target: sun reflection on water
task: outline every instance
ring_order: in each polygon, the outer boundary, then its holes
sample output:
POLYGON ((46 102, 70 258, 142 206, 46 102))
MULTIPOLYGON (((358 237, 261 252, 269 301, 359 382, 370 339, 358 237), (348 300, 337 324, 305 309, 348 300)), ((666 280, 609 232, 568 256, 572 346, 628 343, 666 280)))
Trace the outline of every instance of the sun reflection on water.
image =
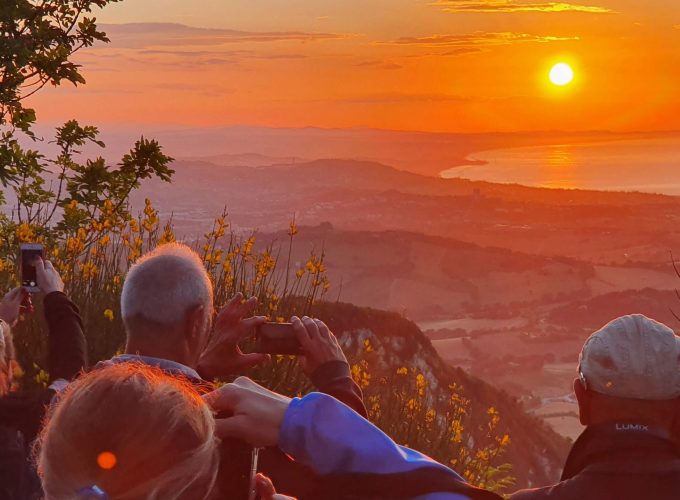
POLYGON ((574 174, 574 168, 578 163, 569 145, 555 145, 549 147, 544 158, 542 171, 541 173, 543 178, 541 185, 545 187, 568 189, 573 189, 578 187, 574 174))

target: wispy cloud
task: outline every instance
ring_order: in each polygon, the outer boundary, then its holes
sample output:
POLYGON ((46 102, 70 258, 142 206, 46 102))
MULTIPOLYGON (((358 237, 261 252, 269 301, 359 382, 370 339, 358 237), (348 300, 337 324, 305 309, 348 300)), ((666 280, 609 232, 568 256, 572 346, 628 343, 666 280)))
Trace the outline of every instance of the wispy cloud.
POLYGON ((358 63, 353 66, 357 67, 374 68, 378 69, 391 70, 403 69, 403 66, 393 62, 381 60, 372 60, 368 61, 365 61, 358 63))
POLYGON ((445 94, 429 94, 387 93, 363 95, 341 98, 320 99, 314 102, 332 102, 348 104, 385 104, 402 103, 453 102, 476 102, 484 99, 476 97, 445 94))
POLYGON ((165 23, 133 23, 131 24, 106 24, 101 26, 111 40, 114 47, 121 48, 141 49, 162 46, 208 46, 247 43, 298 42, 310 42, 348 38, 348 35, 329 33, 305 32, 292 31, 288 32, 252 32, 236 30, 197 28, 179 24, 165 23))
POLYGON ((476 32, 468 34, 448 35, 439 34, 423 37, 402 37, 389 42, 382 42, 391 45, 410 45, 428 47, 458 47, 461 49, 455 49, 451 55, 458 55, 455 51, 463 50, 463 53, 479 50, 477 47, 482 46, 505 45, 516 43, 523 43, 532 42, 543 43, 561 41, 570 41, 579 40, 579 37, 563 37, 536 35, 524 33, 506 32, 493 33, 489 32, 476 32))
POLYGON ((448 12, 514 13, 521 12, 577 12, 599 14, 612 13, 612 10, 604 7, 560 2, 548 2, 518 3, 514 0, 439 0, 429 5, 439 7, 448 12))

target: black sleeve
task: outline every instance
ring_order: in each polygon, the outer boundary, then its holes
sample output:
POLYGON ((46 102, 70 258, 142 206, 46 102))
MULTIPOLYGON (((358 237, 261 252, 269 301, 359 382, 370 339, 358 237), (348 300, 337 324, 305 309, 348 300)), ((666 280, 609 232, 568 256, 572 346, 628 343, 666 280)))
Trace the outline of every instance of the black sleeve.
POLYGON ((351 408, 365 418, 367 418, 367 411, 363 401, 363 395, 361 389, 352 378, 349 365, 345 362, 341 361, 331 361, 320 366, 311 374, 310 379, 319 391, 327 394, 337 399, 351 408))
POLYGON ((27 442, 32 442, 38 434, 46 409, 56 392, 48 388, 36 393, 27 394, 25 393, 11 393, 0 399, 0 425, 19 430, 23 433, 27 442))
POLYGON ((52 381, 59 379, 71 380, 83 369, 87 366, 87 346, 82 321, 77 307, 61 292, 54 292, 47 295, 44 300, 44 310, 48 328, 48 369, 52 381))

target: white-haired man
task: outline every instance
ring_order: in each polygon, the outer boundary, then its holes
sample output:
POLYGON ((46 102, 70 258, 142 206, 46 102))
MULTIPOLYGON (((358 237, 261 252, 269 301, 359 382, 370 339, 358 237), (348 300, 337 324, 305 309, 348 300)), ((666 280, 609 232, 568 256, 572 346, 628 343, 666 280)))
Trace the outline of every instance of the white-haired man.
POLYGON ((252 314, 257 302, 254 297, 244 302, 241 293, 234 296, 220 312, 212 329, 214 313, 212 283, 198 255, 187 246, 179 244, 168 244, 146 254, 133 265, 126 276, 121 297, 121 312, 127 335, 126 354, 113 358, 114 362, 135 360, 159 366, 168 371, 181 373, 191 379, 209 380, 241 371, 265 361, 269 357, 263 353, 244 354, 239 350, 238 341, 267 319, 263 316, 243 318, 252 314))
POLYGON ((680 421, 680 338, 668 327, 641 315, 629 315, 614 320, 589 337, 582 348, 574 390, 578 401, 581 424, 588 426, 574 444, 567 460, 560 483, 550 487, 521 491, 512 495, 511 500, 577 499, 582 500, 638 500, 642 499, 669 500, 680 498, 680 437, 677 432, 680 421))
MULTIPOLYGON (((206 391, 212 388, 208 381, 236 374, 267 360, 270 356, 260 353, 243 353, 238 346, 239 341, 250 334, 255 327, 266 321, 264 316, 251 316, 257 304, 257 299, 253 297, 245 301, 241 293, 231 299, 215 318, 212 283, 198 255, 186 245, 173 243, 161 246, 141 257, 130 269, 125 279, 121 299, 121 313, 127 336, 125 353, 103 363, 139 362, 159 367, 167 373, 180 375, 191 380, 201 389, 206 391)), ((347 361, 333 334, 325 328, 326 335, 319 334, 305 344, 303 368, 319 391, 332 395, 363 415, 367 415, 361 391, 352 379, 347 361)), ((278 490, 303 498, 314 486, 314 476, 311 469, 298 465, 279 450, 271 449, 260 454, 261 471, 272 479, 278 490)), ((232 498, 239 498, 238 489, 245 483, 239 475, 244 467, 238 467, 237 472, 232 469, 223 473, 222 491, 229 491, 232 498)), ((233 450, 227 450, 231 464, 237 466, 238 460, 233 450)), ((295 320, 310 324, 319 321, 305 317, 295 320)), ((250 455, 240 464, 248 468, 250 455)))

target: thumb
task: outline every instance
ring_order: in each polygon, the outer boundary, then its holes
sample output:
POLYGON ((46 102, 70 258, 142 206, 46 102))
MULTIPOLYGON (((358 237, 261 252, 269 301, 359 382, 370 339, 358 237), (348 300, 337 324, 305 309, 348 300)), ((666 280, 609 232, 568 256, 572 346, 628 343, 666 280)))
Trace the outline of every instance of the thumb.
POLYGON ((234 364, 234 371, 238 371, 245 370, 256 366, 262 363, 269 361, 272 357, 268 354, 258 353, 250 353, 248 354, 242 354, 239 358, 234 364))
POLYGON ((36 272, 36 276, 39 283, 43 281, 45 277, 46 273, 46 265, 45 261, 41 258, 37 257, 33 262, 36 272))
POLYGON ((258 473, 256 477, 256 491, 262 500, 269 500, 273 499, 276 492, 273 484, 269 478, 260 473, 258 473))
POLYGON ((14 303, 22 301, 25 293, 25 290, 21 287, 16 287, 6 294, 5 299, 7 302, 14 303))

